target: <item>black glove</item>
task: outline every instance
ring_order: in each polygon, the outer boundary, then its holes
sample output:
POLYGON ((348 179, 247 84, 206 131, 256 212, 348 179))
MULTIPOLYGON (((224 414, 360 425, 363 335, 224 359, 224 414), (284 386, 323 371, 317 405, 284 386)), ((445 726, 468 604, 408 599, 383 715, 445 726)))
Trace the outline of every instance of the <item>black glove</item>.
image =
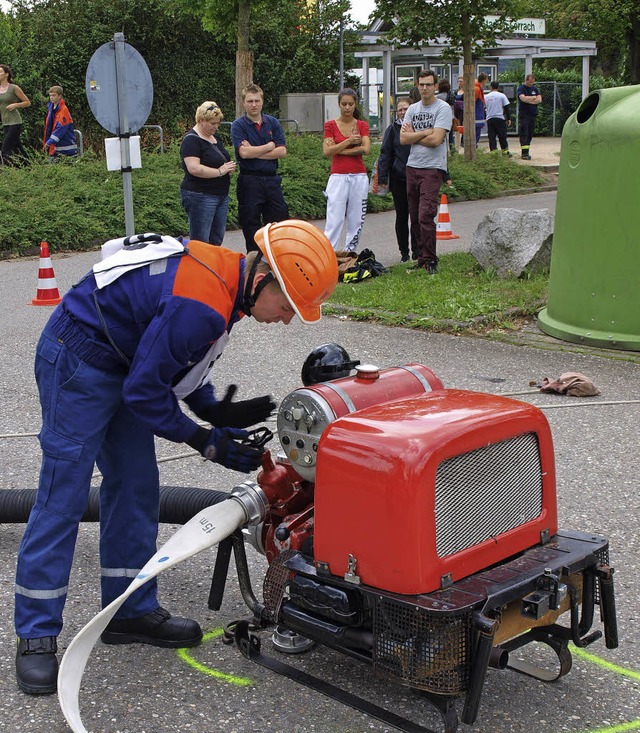
POLYGON ((241 442, 249 437, 247 430, 228 428, 214 428, 205 436, 201 433, 190 441, 190 445, 199 450, 205 458, 231 469, 245 473, 255 470, 261 465, 261 459, 264 452, 263 448, 241 442), (198 439, 201 435, 204 439, 198 439))
POLYGON ((237 390, 237 386, 233 384, 228 386, 226 393, 221 401, 208 411, 208 415, 202 417, 214 425, 235 428, 245 428, 263 422, 272 412, 276 406, 271 396, 267 395, 242 401, 233 402, 233 397, 237 390))

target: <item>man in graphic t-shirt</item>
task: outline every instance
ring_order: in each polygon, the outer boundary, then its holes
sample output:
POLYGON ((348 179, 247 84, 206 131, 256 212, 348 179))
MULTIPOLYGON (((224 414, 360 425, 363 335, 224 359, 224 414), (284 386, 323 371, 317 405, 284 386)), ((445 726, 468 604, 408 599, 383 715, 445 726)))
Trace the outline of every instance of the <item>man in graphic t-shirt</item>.
POLYGON ((406 113, 400 134, 400 144, 411 144, 406 170, 408 201, 411 227, 416 233, 418 260, 408 271, 423 269, 430 274, 437 274, 438 258, 436 252, 436 230, 435 217, 437 213, 438 197, 443 178, 447 170, 447 140, 452 121, 451 106, 436 97, 436 75, 432 70, 424 69, 419 74, 418 85, 421 95, 421 101, 411 105, 406 113))

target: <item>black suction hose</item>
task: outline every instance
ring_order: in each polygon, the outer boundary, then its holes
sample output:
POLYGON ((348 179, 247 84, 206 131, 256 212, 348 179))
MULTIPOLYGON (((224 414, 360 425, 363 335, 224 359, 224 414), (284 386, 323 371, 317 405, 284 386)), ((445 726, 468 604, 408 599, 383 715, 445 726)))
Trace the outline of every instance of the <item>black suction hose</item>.
MULTIPOLYGON (((160 523, 184 524, 202 509, 228 499, 229 494, 225 492, 194 487, 160 486, 160 523)), ((37 491, 33 489, 16 489, 14 490, 0 490, 0 523, 24 523, 28 521, 29 515, 35 501, 37 491)), ((81 521, 94 522, 99 520, 99 487, 93 487, 90 491, 88 507, 81 521)))
POLYGON ((26 522, 32 507, 35 500, 36 491, 32 489, 18 489, 14 490, 0 490, 0 523, 17 523, 26 522))

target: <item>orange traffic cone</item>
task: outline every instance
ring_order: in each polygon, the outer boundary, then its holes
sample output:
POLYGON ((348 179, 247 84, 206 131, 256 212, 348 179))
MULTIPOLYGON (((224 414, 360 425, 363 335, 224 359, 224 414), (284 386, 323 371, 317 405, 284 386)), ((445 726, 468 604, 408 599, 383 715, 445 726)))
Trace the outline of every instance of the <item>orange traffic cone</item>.
POLYGON ((461 238, 457 235, 453 234, 449 213, 447 196, 443 194, 441 197, 440 206, 438 214, 436 232, 436 240, 451 240, 461 238))
POLYGON ((62 300, 57 287, 55 276, 51 261, 48 243, 44 241, 40 243, 40 258, 38 274, 38 284, 36 297, 31 301, 31 305, 46 306, 57 305, 62 300))

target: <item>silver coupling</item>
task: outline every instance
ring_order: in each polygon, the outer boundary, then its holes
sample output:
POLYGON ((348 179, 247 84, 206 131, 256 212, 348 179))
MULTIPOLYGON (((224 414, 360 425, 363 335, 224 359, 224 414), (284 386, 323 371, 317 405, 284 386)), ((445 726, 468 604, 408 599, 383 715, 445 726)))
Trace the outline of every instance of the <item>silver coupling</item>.
POLYGON ((269 504, 265 494, 258 484, 252 481, 246 481, 233 488, 228 499, 238 502, 244 510, 246 518, 246 524, 252 525, 261 523, 266 517, 269 508, 269 504))

